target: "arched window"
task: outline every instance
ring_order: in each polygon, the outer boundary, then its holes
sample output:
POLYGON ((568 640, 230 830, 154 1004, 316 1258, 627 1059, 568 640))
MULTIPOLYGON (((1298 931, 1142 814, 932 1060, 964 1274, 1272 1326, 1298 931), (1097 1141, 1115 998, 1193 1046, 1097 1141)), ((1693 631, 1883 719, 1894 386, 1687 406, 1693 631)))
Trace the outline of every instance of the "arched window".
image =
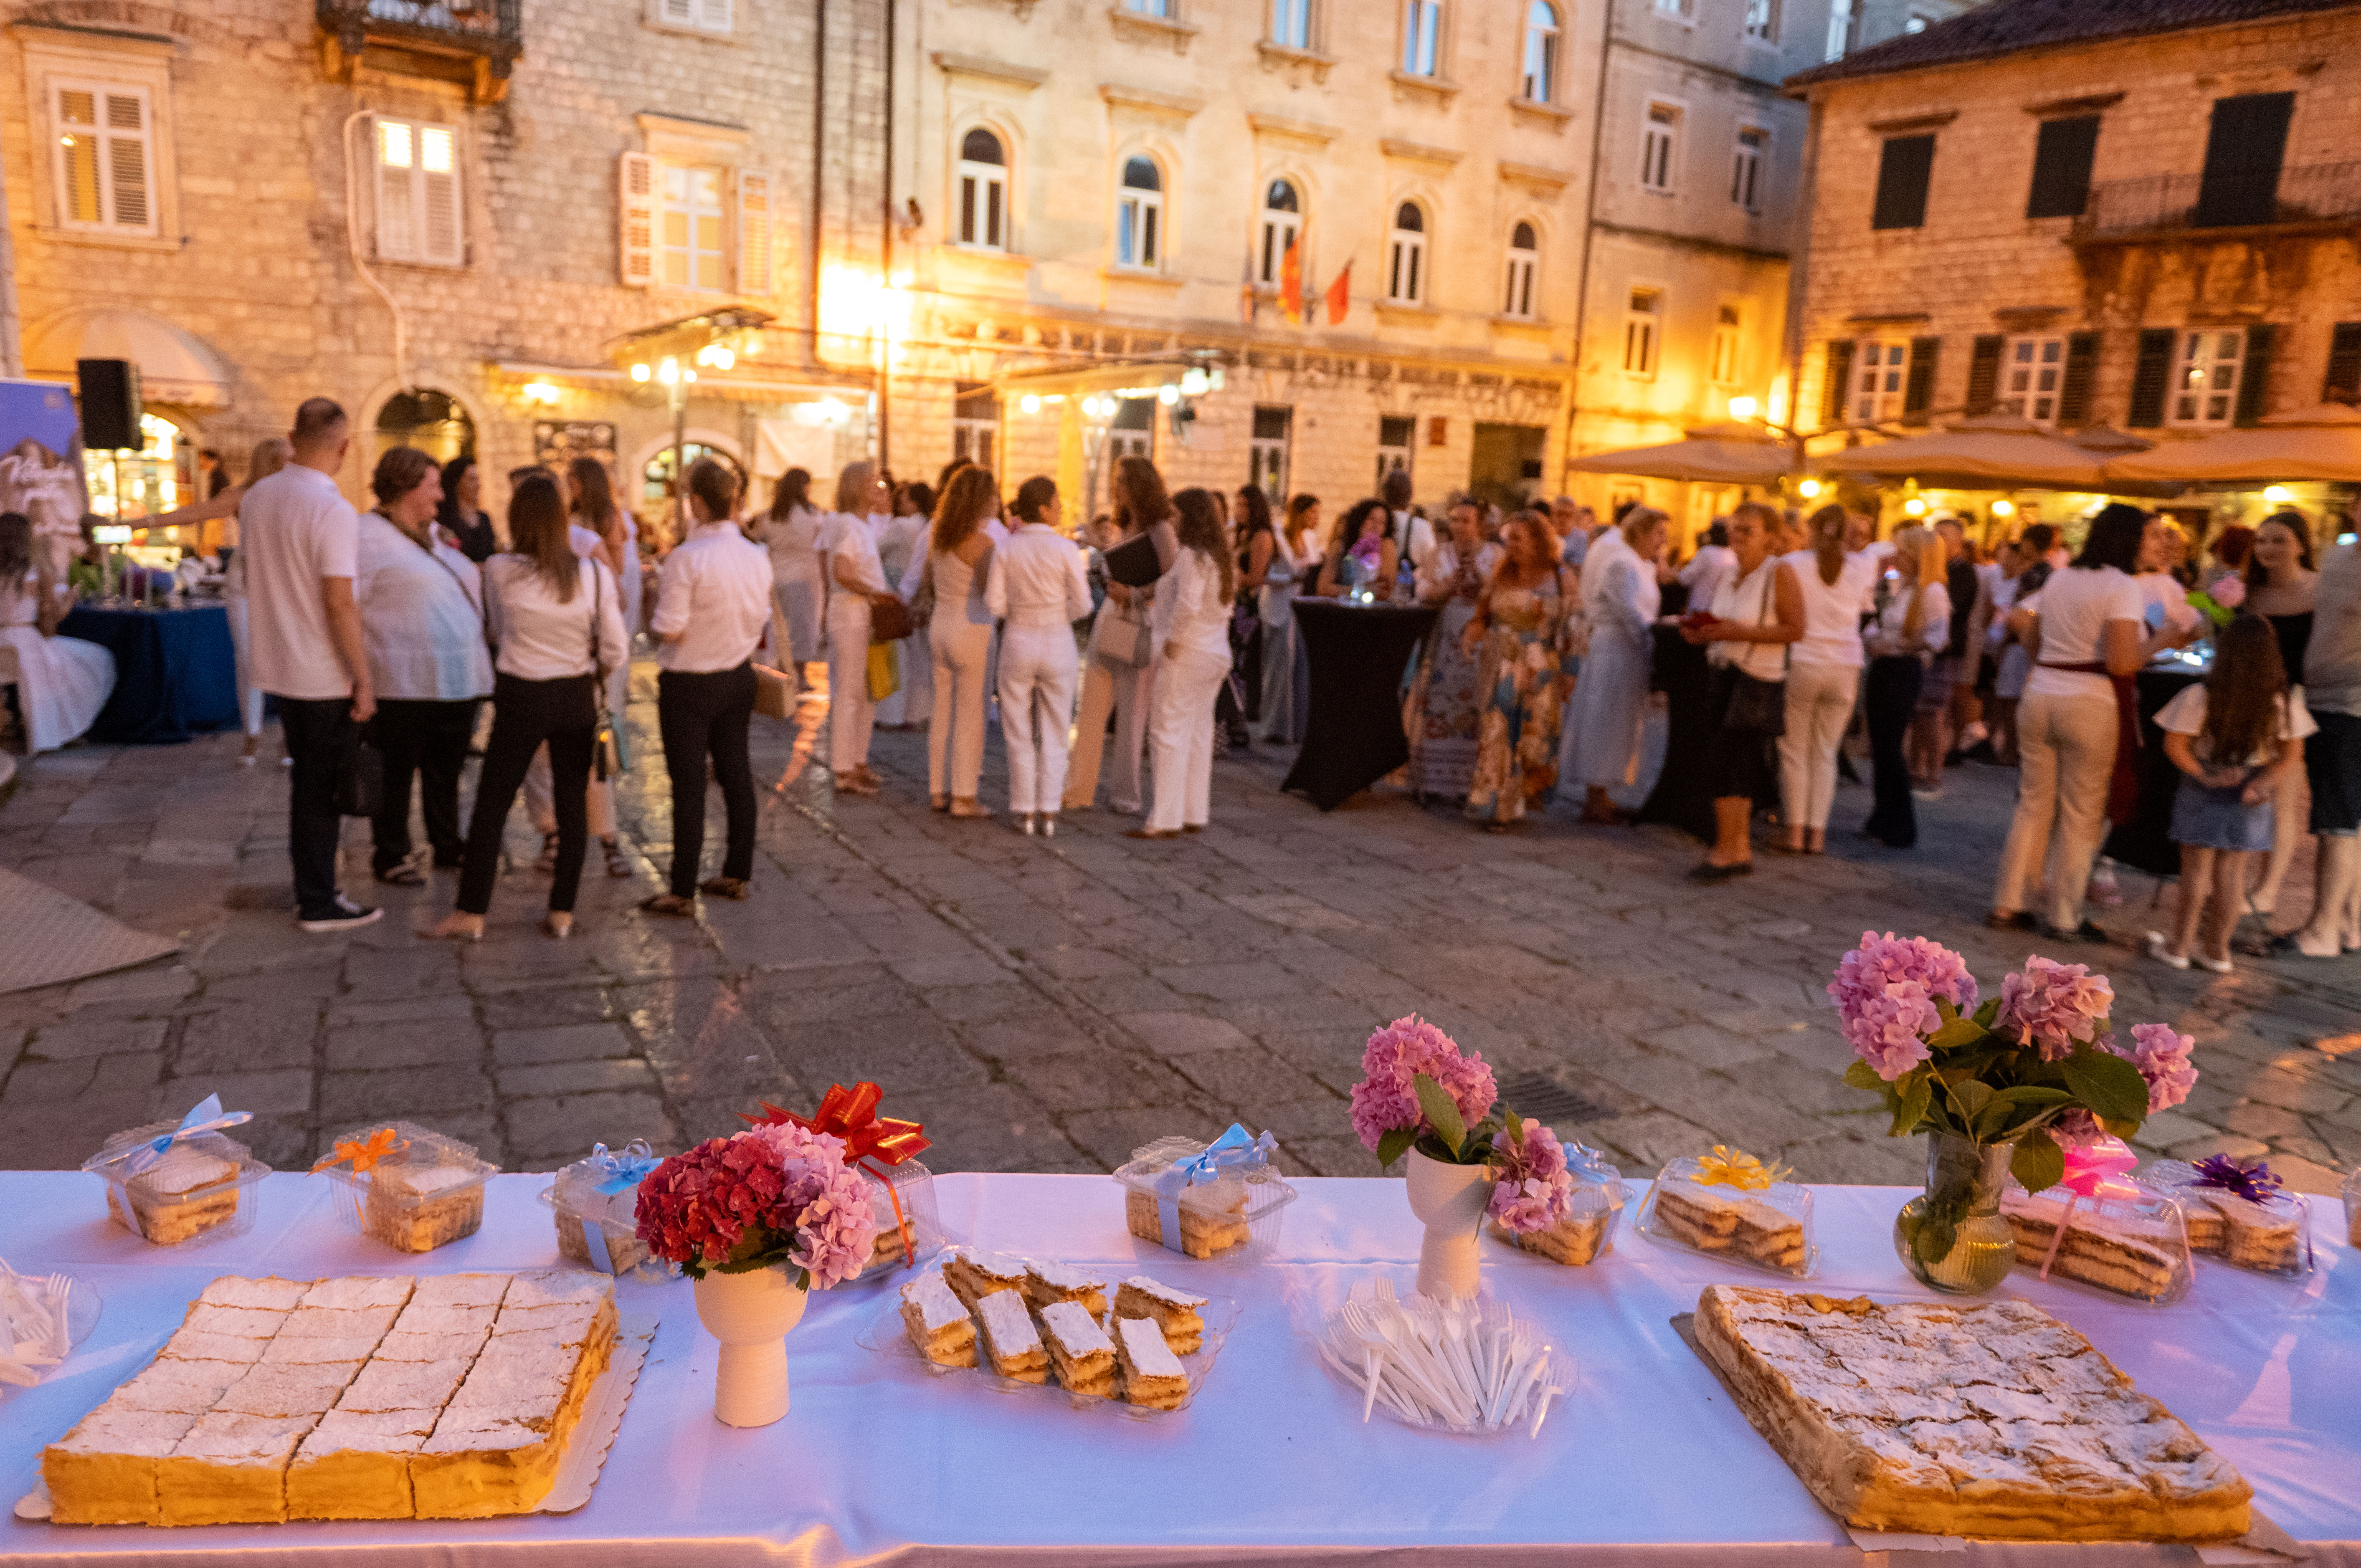
POLYGON ((442 392, 424 389, 399 393, 388 400, 377 416, 368 460, 371 465, 388 450, 396 446, 414 446, 426 452, 440 464, 458 455, 474 454, 476 436, 468 413, 457 400, 442 392))
POLYGON ((1502 314, 1530 320, 1534 316, 1534 285, 1538 266, 1537 237, 1531 223, 1520 222, 1513 227, 1507 254, 1505 299, 1502 314))
POLYGON ((1133 156, 1124 162, 1116 218, 1116 261, 1119 266, 1152 270, 1160 265, 1161 172, 1154 161, 1144 156, 1133 156))
POLYGON ((1286 179, 1274 180, 1267 189, 1261 217, 1257 272, 1258 281, 1276 285, 1280 280, 1285 255, 1295 243, 1301 231, 1301 202, 1295 186, 1286 179))
POLYGON ((1553 101, 1559 35, 1558 15, 1548 0, 1534 0, 1527 13, 1522 68, 1521 94, 1526 100, 1542 103, 1553 101))
POLYGON ((990 130, 979 127, 969 130, 961 140, 958 172, 959 192, 959 240, 962 244, 1004 250, 1008 245, 1005 152, 999 137, 990 130))
POLYGON ((1425 220, 1423 213, 1416 203, 1404 201, 1396 211, 1391 238, 1386 298, 1394 302, 1414 304, 1423 302, 1426 284, 1423 269, 1425 220))

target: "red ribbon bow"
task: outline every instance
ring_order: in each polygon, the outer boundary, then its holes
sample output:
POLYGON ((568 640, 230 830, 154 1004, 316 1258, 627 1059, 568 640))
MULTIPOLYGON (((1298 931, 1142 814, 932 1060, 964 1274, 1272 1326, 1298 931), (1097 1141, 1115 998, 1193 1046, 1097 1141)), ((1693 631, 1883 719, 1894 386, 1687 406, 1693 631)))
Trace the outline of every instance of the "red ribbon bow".
MULTIPOLYGON (((741 1118, 755 1125, 793 1124, 811 1132, 837 1136, 843 1141, 845 1163, 857 1166, 865 1159, 885 1168, 902 1164, 930 1146, 919 1123, 875 1116, 884 1091, 874 1081, 861 1081, 850 1089, 832 1083, 815 1113, 807 1118, 764 1102, 763 1117, 741 1113, 741 1118)), ((915 1265, 915 1237, 892 1181, 881 1174, 903 1242, 903 1266, 915 1265)))

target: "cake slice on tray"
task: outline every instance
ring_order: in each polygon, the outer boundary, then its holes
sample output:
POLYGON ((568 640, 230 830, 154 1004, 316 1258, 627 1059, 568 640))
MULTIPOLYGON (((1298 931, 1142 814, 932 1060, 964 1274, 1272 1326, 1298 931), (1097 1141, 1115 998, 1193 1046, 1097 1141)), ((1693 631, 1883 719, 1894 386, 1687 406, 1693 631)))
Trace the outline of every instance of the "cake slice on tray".
POLYGON ((928 1361, 948 1367, 974 1367, 977 1364, 977 1330, 967 1310, 939 1274, 928 1273, 900 1287, 900 1313, 911 1342, 928 1361))
POLYGON ((1129 1404, 1170 1410, 1186 1403, 1190 1391, 1185 1370, 1168 1346, 1159 1323, 1148 1318, 1118 1318, 1114 1323, 1118 1361, 1123 1374, 1123 1398, 1129 1404))
POLYGON ((1040 1319, 1044 1339, 1060 1387, 1072 1393, 1111 1398, 1116 1391, 1117 1368, 1114 1343, 1079 1302, 1059 1300, 1041 1310, 1040 1319))
POLYGON ((964 1247, 954 1247, 947 1250, 941 1272, 946 1282, 965 1306, 972 1311, 982 1296, 999 1291, 1023 1291, 1026 1282, 1026 1267, 1021 1261, 1000 1255, 964 1247))
POLYGON ((983 1329, 983 1345, 995 1373, 1017 1381, 1038 1384, 1046 1382, 1049 1362, 1022 1294, 1016 1291, 994 1291, 978 1299, 975 1312, 983 1329))
POLYGON ((1106 1282, 1093 1273, 1066 1264, 1051 1262, 1027 1263, 1023 1288, 1027 1299, 1037 1310, 1060 1299, 1082 1304, 1093 1318, 1104 1319, 1107 1309, 1106 1282))
POLYGON ((1210 1299, 1182 1291, 1144 1276, 1134 1276, 1124 1280, 1118 1288, 1115 1305, 1115 1317, 1153 1320, 1159 1325, 1170 1349, 1177 1355, 1191 1354, 1201 1347, 1204 1324, 1199 1310, 1210 1299))

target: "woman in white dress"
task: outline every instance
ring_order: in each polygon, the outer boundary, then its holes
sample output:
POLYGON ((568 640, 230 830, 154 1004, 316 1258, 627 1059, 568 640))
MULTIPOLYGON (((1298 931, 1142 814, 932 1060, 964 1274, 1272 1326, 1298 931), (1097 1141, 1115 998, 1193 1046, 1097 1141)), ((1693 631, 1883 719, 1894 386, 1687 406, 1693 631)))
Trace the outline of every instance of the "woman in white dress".
POLYGON ((1285 521, 1274 535, 1275 544, 1258 590, 1263 658, 1262 731, 1265 741, 1294 745, 1302 740, 1308 704, 1308 666, 1294 621, 1292 605, 1304 572, 1318 565, 1322 554, 1320 542, 1321 503, 1317 496, 1299 494, 1289 502, 1285 521))
POLYGON ((951 475, 928 532, 922 575, 931 576, 934 608, 926 633, 936 699, 928 728, 929 793, 932 808, 966 820, 991 815, 977 798, 984 750, 988 675, 994 615, 985 603, 985 590, 995 545, 985 526, 998 512, 997 487, 990 472, 970 464, 951 475))
MULTIPOLYGON (((914 483, 897 488, 892 515, 877 537, 878 554, 887 583, 895 587, 906 602, 915 592, 914 568, 923 572, 925 543, 936 499, 929 486, 914 483)), ((905 731, 927 723, 932 708, 931 650, 923 629, 895 643, 900 678, 898 689, 878 704, 877 723, 880 728, 905 731)))
POLYGON ((1193 487, 1172 497, 1178 553, 1174 565, 1159 583, 1153 611, 1156 674, 1152 698, 1153 798, 1147 824, 1126 833, 1129 839, 1163 839, 1202 829, 1208 820, 1216 696, 1232 663, 1227 634, 1236 575, 1232 547, 1212 493, 1193 487))
POLYGON ((16 651, 17 705, 32 753, 54 750, 83 734, 90 727, 112 693, 115 678, 115 655, 104 647, 76 638, 57 636, 55 627, 65 607, 43 572, 36 570, 31 521, 19 512, 0 513, 0 640, 16 651))
POLYGON ((880 561, 869 516, 890 506, 890 494, 873 462, 848 464, 837 481, 836 510, 824 521, 820 548, 827 573, 828 593, 824 620, 829 685, 829 763, 837 792, 876 795, 884 782, 867 764, 877 705, 869 695, 867 670, 873 601, 892 595, 880 561))
POLYGON ((1012 510, 1018 525, 1007 541, 991 549, 984 596, 987 612, 1006 623, 998 676, 1001 721, 1008 762, 1012 807, 1025 833, 1054 837, 1064 788, 1079 663, 1072 626, 1091 614, 1092 604, 1082 548, 1055 532, 1060 510, 1054 480, 1037 475, 1019 487, 1012 510))
POLYGON ((1561 762, 1561 778, 1580 781, 1587 789, 1582 821, 1613 826, 1628 819, 1609 795, 1609 788, 1634 782, 1648 696, 1654 625, 1662 603, 1656 564, 1669 535, 1669 519, 1656 509, 1634 505, 1619 524, 1591 543, 1583 567, 1581 596, 1589 641, 1574 695, 1561 762))
POLYGON ((786 671, 802 683, 802 666, 821 656, 822 613, 825 596, 819 548, 823 514, 809 501, 810 473, 795 467, 778 479, 758 538, 770 554, 774 576, 774 618, 773 641, 775 652, 788 662, 786 671))

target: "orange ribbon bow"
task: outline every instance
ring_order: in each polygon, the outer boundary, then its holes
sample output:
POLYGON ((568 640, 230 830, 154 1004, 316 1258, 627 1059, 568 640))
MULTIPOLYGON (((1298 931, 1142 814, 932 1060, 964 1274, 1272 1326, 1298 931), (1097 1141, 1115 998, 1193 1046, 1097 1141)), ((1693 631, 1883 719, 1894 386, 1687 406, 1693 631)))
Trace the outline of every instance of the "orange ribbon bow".
POLYGON ((1697 1158, 1698 1168, 1693 1179, 1697 1185, 1728 1185, 1739 1190, 1763 1191, 1788 1175, 1788 1168, 1774 1165, 1767 1168, 1752 1155, 1716 1145, 1711 1155, 1697 1158))
MULTIPOLYGON (((763 1117, 741 1113, 741 1119, 757 1125, 792 1124, 812 1132, 835 1135, 843 1141, 845 1163, 857 1166, 866 1159, 884 1168, 901 1165, 931 1146, 919 1123, 874 1115, 884 1091, 878 1083, 863 1080, 850 1089, 833 1082, 815 1113, 807 1118, 764 1102, 763 1117)), ((913 1266, 916 1262, 915 1238, 893 1181, 881 1172, 871 1173, 885 1189, 903 1243, 902 1266, 913 1266)))
POLYGON ((385 1127, 374 1134, 364 1143, 340 1139, 335 1143, 332 1156, 320 1160, 310 1170, 314 1174, 339 1164, 350 1162, 355 1175, 366 1173, 377 1164, 397 1152, 407 1147, 407 1140, 400 1138, 392 1127, 385 1127))

